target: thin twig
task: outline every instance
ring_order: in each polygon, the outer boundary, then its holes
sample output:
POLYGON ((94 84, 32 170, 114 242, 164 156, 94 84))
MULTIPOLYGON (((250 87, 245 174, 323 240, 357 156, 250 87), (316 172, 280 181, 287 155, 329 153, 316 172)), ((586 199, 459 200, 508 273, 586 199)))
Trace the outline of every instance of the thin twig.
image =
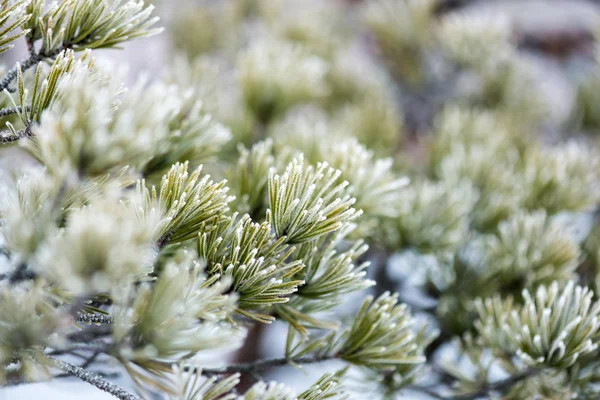
MULTIPOLYGON (((20 106, 16 107, 6 108, 0 109, 0 118, 3 117, 5 117, 11 115, 17 114, 22 112, 22 107, 20 106)), ((27 105, 26 110, 29 110, 30 107, 28 106, 27 105)))
POLYGON ((141 398, 133 394, 118 386, 107 381, 97 374, 55 358, 50 358, 59 369, 101 390, 106 392, 119 399, 124 400, 141 400, 141 398))
POLYGON ((29 58, 22 61, 18 63, 12 69, 8 71, 2 80, 0 80, 0 91, 6 89, 13 80, 17 77, 19 69, 23 72, 37 64, 42 61, 45 57, 39 54, 32 54, 29 58))
POLYGON ((259 372, 272 367, 283 366, 297 364, 297 365, 318 363, 334 359, 337 357, 333 355, 327 355, 325 356, 309 356, 292 359, 286 358, 278 358, 254 361, 252 362, 232 365, 220 368, 216 368, 212 369, 208 368, 202 368, 202 374, 206 376, 220 375, 224 375, 236 373, 248 374, 253 375, 259 372))
MULTIPOLYGON (((114 379, 118 378, 122 376, 123 375, 117 372, 100 371, 96 371, 94 372, 103 378, 108 379, 114 379)), ((65 373, 60 373, 62 374, 53 375, 53 379, 73 378, 73 375, 65 373)), ((27 382, 22 382, 25 383, 27 382)))
MULTIPOLYGON (((260 372, 273 367, 291 365, 311 364, 336 359, 337 355, 326 355, 322 356, 309 356, 294 358, 280 358, 257 360, 252 362, 236 364, 218 368, 198 368, 190 366, 186 366, 185 369, 187 371, 200 369, 202 375, 208 376, 225 375, 236 373, 247 374, 254 376, 260 372)), ((154 361, 158 364, 164 367, 171 367, 170 363, 154 361)))
POLYGON ((45 59, 49 59, 53 58, 57 56, 63 51, 65 46, 62 48, 56 49, 48 54, 44 53, 38 54, 33 54, 28 58, 20 62, 7 72, 5 76, 0 81, 0 91, 7 89, 12 81, 17 77, 19 69, 23 72, 35 66, 45 59))
POLYGON ((17 131, 15 135, 11 132, 7 131, 0 133, 0 144, 4 144, 13 143, 23 138, 30 138, 33 134, 31 128, 31 124, 28 124, 24 129, 17 131))
MULTIPOLYGON (((0 92, 4 90, 10 90, 9 86, 14 79, 18 76, 19 70, 23 72, 37 65, 45 59, 52 59, 59 55, 63 51, 69 47, 64 44, 62 47, 49 53, 32 53, 30 57, 18 63, 10 70, 6 74, 0 81, 0 92)), ((16 134, 9 132, 0 133, 0 144, 4 144, 13 143, 23 138, 32 137, 31 124, 28 124, 25 128, 16 132, 16 134)), ((8 114, 2 115, 0 113, 0 117, 16 113, 16 109, 3 109, 8 114)))
POLYGON ((95 351, 90 358, 87 359, 80 367, 84 369, 85 369, 95 362, 96 359, 100 356, 101 352, 99 351, 95 351))
POLYGON ((82 322, 90 324, 109 324, 113 323, 113 316, 94 313, 84 313, 78 312, 75 318, 76 322, 82 322))

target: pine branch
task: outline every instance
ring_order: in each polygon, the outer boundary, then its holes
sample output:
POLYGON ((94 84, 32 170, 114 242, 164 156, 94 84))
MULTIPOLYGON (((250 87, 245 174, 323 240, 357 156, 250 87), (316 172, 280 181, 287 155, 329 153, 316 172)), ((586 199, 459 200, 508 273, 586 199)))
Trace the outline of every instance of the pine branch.
POLYGON ((110 315, 106 315, 93 313, 83 313, 79 312, 74 319, 78 322, 82 322, 90 324, 113 324, 113 319, 110 315))
POLYGON ((94 386, 99 389, 106 392, 119 399, 124 400, 141 400, 141 398, 128 392, 122 388, 105 380, 97 374, 55 358, 50 358, 56 366, 66 373, 78 378, 83 381, 94 386))
MULTIPOLYGON (((116 379, 123 376, 122 375, 121 373, 115 372, 101 371, 97 371, 96 373, 103 378, 108 379, 116 379)), ((62 373, 53 376, 53 379, 59 379, 70 378, 74 377, 70 374, 66 373, 62 373)))
POLYGON ((258 372, 274 367, 290 365, 301 365, 318 363, 331 360, 338 358, 337 355, 324 355, 320 356, 309 356, 294 358, 278 358, 258 360, 251 362, 232 365, 220 368, 216 368, 212 369, 208 368, 202 368, 201 373, 206 376, 225 375, 236 373, 248 374, 255 377, 258 372))
POLYGON ((87 368, 95 362, 98 357, 102 354, 100 351, 95 351, 81 366, 82 369, 86 369, 87 368))
MULTIPOLYGON (((22 112, 22 107, 19 106, 17 107, 6 108, 0 109, 0 118, 3 117, 5 117, 11 115, 17 114, 22 112)), ((29 107, 25 107, 28 109, 29 109, 29 107)))
POLYGON ((33 134, 31 129, 31 125, 28 126, 21 130, 13 132, 7 131, 0 133, 0 145, 3 144, 13 143, 21 139, 31 137, 33 134))
POLYGON ((10 70, 6 74, 0 81, 0 91, 7 89, 10 83, 17 77, 19 69, 23 72, 35 66, 45 59, 51 59, 57 56, 62 51, 68 48, 68 46, 63 46, 62 48, 58 48, 47 54, 43 53, 37 53, 33 54, 28 58, 18 63, 10 70))

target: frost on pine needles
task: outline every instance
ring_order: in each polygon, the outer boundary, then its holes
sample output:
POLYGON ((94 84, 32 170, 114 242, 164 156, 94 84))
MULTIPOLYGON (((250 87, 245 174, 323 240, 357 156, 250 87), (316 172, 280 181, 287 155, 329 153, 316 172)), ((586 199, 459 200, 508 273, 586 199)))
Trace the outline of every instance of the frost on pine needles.
POLYGON ((480 319, 476 326, 484 341, 493 347, 506 352, 514 354, 525 363, 532 366, 542 364, 554 367, 570 367, 580 358, 592 353, 598 346, 600 303, 592 299, 594 295, 588 288, 576 285, 573 281, 569 281, 564 288, 560 288, 558 283, 554 282, 548 286, 541 286, 533 293, 526 290, 523 294, 524 302, 522 306, 513 305, 512 299, 502 300, 498 297, 480 300, 476 303, 480 319))
POLYGON ((304 282, 293 278, 304 266, 300 261, 288 261, 294 249, 285 244, 285 238, 276 238, 272 233, 270 224, 265 221, 261 224, 255 223, 246 215, 238 219, 235 213, 229 221, 225 221, 213 229, 198 235, 198 257, 207 264, 207 269, 210 274, 218 274, 232 279, 231 289, 239 295, 239 312, 248 317, 267 322, 273 321, 272 317, 250 311, 289 301, 290 294, 295 293, 304 282))
POLYGON ((225 181, 215 183, 210 179, 210 175, 201 176, 202 166, 198 167, 190 176, 188 172, 188 162, 173 165, 169 173, 162 178, 159 193, 154 186, 150 189, 147 188, 144 181, 138 181, 136 190, 140 201, 140 211, 142 219, 158 215, 160 220, 155 228, 154 234, 159 246, 163 246, 168 243, 176 243, 193 238, 201 227, 212 224, 216 225, 225 217, 225 213, 228 209, 227 203, 233 199, 227 195, 228 189, 225 185, 225 181))
MULTIPOLYGON (((600 74, 582 78, 592 89, 574 88, 580 103, 556 100, 542 67, 547 57, 530 57, 528 35, 507 19, 479 15, 469 2, 406 0, 346 1, 324 5, 322 0, 182 1, 167 12, 169 33, 140 56, 157 72, 162 62, 168 71, 131 78, 124 69, 105 64, 97 53, 161 31, 153 5, 141 0, 0 0, 0 54, 22 41, 24 60, 0 67, 0 147, 0 384, 8 387, 71 375, 119 399, 161 398, 192 400, 313 400, 363 398, 522 399, 599 397, 600 286, 599 171, 593 90, 600 74), (324 368, 320 379, 300 389, 276 369, 293 366, 314 375, 317 362, 324 368), (111 382, 113 366, 129 383, 126 390, 111 382), (283 382, 264 380, 281 375, 283 382)), ((586 57, 587 69, 596 70, 599 63, 586 57)))
POLYGON ((320 163, 315 166, 305 166, 303 157, 298 157, 287 166, 284 173, 280 176, 272 168, 269 173, 268 189, 269 193, 269 208, 267 212, 267 219, 271 224, 277 237, 285 237, 287 243, 300 243, 312 240, 318 237, 338 229, 344 224, 358 217, 362 212, 353 208, 355 199, 344 194, 344 190, 348 185, 347 181, 335 185, 342 172, 329 167, 327 163, 320 163))

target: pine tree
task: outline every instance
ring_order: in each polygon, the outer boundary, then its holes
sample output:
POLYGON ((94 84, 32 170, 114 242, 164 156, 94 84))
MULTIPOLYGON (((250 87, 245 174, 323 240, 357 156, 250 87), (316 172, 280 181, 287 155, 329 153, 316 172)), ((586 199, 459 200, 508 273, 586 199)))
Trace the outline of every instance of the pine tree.
POLYGON ((600 154, 596 137, 595 72, 577 90, 576 116, 560 122, 548 119, 550 109, 532 62, 519 49, 507 20, 446 10, 437 0, 371 0, 358 5, 306 0, 227 0, 178 5, 165 23, 172 46, 162 76, 143 77, 128 86, 121 68, 94 62, 95 52, 162 32, 154 8, 143 1, 79 0, 0 0, 0 53, 24 41, 29 54, 25 60, 3 68, 0 117, 7 128, 0 135, 2 150, 22 161, 6 174, 0 196, 0 249, 4 271, 0 276, 0 383, 5 387, 72 376, 120 399, 160 398, 195 400, 309 400, 362 398, 412 398, 416 393, 438 399, 479 399, 594 398, 598 397, 600 326, 600 243, 597 217, 600 154), (331 368, 302 392, 285 383, 264 381, 269 371, 284 365, 309 370, 319 362, 331 368), (276 324, 284 327, 280 357, 243 359, 243 349, 256 345, 250 333, 276 324), (102 366, 117 365, 133 389, 116 386, 102 366), (548 145, 548 130, 574 136, 548 145), (208 363, 202 356, 211 351, 224 356, 221 364, 208 363), (239 351, 240 360, 224 362, 227 351, 239 351))

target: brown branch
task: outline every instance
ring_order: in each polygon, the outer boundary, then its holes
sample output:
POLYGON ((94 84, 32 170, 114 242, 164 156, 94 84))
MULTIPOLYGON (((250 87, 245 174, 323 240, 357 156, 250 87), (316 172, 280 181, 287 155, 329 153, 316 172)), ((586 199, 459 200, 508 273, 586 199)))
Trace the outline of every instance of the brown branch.
POLYGON ((309 356, 292 359, 286 358, 276 358, 272 359, 258 360, 251 362, 232 365, 221 368, 208 369, 202 368, 202 374, 206 376, 221 375, 226 375, 236 373, 249 374, 256 373, 274 367, 290 365, 296 364, 297 365, 312 364, 332 360, 338 357, 334 355, 326 355, 324 356, 309 356))
MULTIPOLYGON (((187 366, 185 367, 186 371, 193 371, 200 370, 202 375, 209 376, 227 375, 237 373, 253 375, 270 368, 275 367, 291 365, 299 365, 312 364, 337 359, 338 355, 323 355, 319 356, 309 356, 294 358, 278 358, 258 360, 252 362, 236 364, 218 368, 199 368, 187 366)), ((155 361, 153 362, 163 367, 170 367, 171 363, 155 361)))

